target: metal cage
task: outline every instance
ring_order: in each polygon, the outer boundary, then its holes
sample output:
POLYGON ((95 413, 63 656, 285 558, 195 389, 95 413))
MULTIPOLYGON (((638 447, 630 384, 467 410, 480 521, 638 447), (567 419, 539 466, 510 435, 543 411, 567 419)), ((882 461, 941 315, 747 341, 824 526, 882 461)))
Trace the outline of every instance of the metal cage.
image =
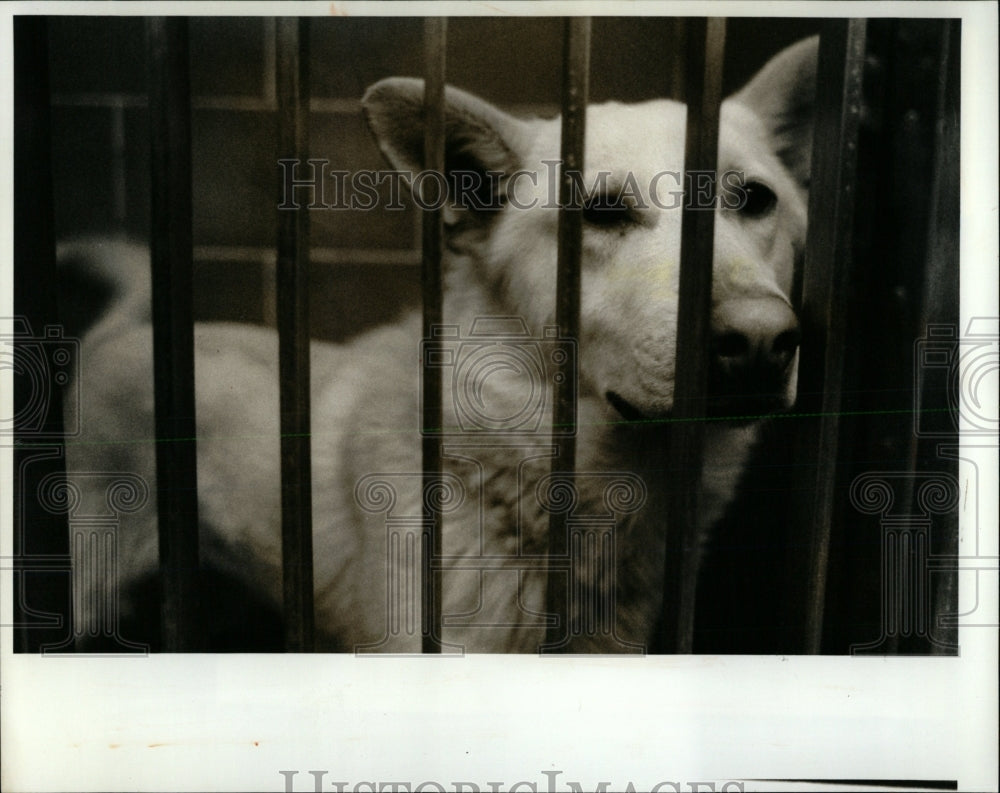
MULTIPOLYGON (((844 641, 830 620, 849 621, 858 615, 840 599, 859 580, 842 566, 860 564, 854 531, 862 517, 844 514, 843 495, 854 471, 843 463, 844 448, 874 469, 877 437, 856 443, 886 411, 857 397, 868 375, 857 347, 877 333, 879 317, 866 316, 848 285, 857 269, 892 241, 865 219, 885 194, 887 175, 862 179, 908 109, 892 105, 894 87, 909 85, 905 60, 893 60, 905 22, 836 19, 823 22, 817 81, 817 115, 812 156, 807 248, 794 295, 802 326, 798 405, 792 415, 776 419, 769 444, 785 462, 790 503, 787 536, 767 539, 780 582, 783 592, 761 607, 776 650, 807 653, 842 651, 844 641), (873 95, 881 99, 882 129, 865 132, 866 60, 884 65, 873 95)), ((197 603, 198 535, 193 365, 190 94, 186 19, 149 19, 149 110, 152 121, 152 251, 157 455, 164 650, 189 651, 201 648, 197 603)), ((714 213, 686 209, 683 223, 676 400, 670 455, 674 497, 667 520, 682 528, 663 561, 667 573, 656 653, 696 651, 697 580, 690 562, 701 464, 711 286, 714 213)), ((306 283, 309 261, 308 208, 281 212, 277 251, 277 324, 280 336, 282 539, 286 649, 305 652, 313 649, 313 609, 308 306, 306 283)), ((56 281, 48 129, 46 19, 18 18, 15 28, 16 122, 16 309, 38 327, 57 323, 50 285, 56 281)), ((940 242, 957 234, 957 23, 944 20, 931 30, 939 90, 929 99, 930 131, 897 158, 927 154, 928 169, 922 271, 907 275, 913 286, 906 305, 897 307, 911 332, 954 316, 957 300, 942 299, 935 271, 957 272, 957 251, 940 242)), ((42 511, 30 496, 41 477, 61 467, 59 408, 49 411, 46 463, 25 467, 43 444, 23 425, 18 448, 20 532, 17 543, 19 650, 36 650, 61 632, 39 614, 65 614, 69 596, 66 522, 42 511)), ((688 109, 685 170, 712 172, 716 166, 726 19, 686 19, 680 25, 686 45, 673 55, 688 109)), ((305 163, 309 156, 308 20, 282 19, 275 23, 279 156, 305 163)), ((565 172, 583 164, 591 26, 588 18, 568 18, 563 25, 562 163, 565 172)), ((581 219, 564 176, 558 235, 557 322, 562 338, 577 339, 580 309, 581 219)), ((446 20, 424 21, 426 168, 443 170, 446 20)), ((426 513, 423 543, 423 653, 441 651, 442 576, 432 574, 443 545, 438 515, 426 513)), ((422 281, 425 339, 442 320, 441 210, 426 210, 423 219, 422 281)), ((957 634, 946 629, 943 644, 924 613, 919 624, 896 625, 872 645, 884 652, 953 652, 957 634)), ((904 445, 900 470, 915 476, 930 454, 905 418, 892 440, 904 445)), ((922 597, 935 618, 955 607, 955 572, 938 575, 922 597)), ((557 648, 566 634, 566 590, 549 579, 547 612, 562 617, 548 630, 547 645, 557 648)), ((944 515, 936 546, 920 552, 913 545, 903 565, 954 552, 957 519, 944 515)), ((422 427, 441 425, 441 378, 424 378, 422 427)), ((572 433, 560 435, 552 471, 572 477, 575 452, 572 433)), ((422 453, 425 478, 442 476, 439 440, 425 434, 422 453)), ((553 422, 573 426, 577 415, 571 388, 556 392, 553 422)), ((566 553, 562 518, 552 515, 549 560, 566 553)), ((870 545, 862 594, 876 600, 888 592, 871 573, 870 545)), ((940 409, 944 393, 919 393, 924 410, 940 409)), ((881 355, 895 355, 883 338, 881 355)))

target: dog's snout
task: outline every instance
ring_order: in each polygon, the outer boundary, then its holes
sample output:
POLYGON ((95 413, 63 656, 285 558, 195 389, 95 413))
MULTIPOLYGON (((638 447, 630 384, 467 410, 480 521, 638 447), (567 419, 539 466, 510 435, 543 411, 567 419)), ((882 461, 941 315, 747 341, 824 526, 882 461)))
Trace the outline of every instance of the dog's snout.
POLYGON ((783 373, 792 360, 800 343, 800 333, 796 316, 787 303, 776 297, 730 299, 720 304, 713 311, 713 328, 712 349, 714 364, 727 374, 750 371, 783 373))

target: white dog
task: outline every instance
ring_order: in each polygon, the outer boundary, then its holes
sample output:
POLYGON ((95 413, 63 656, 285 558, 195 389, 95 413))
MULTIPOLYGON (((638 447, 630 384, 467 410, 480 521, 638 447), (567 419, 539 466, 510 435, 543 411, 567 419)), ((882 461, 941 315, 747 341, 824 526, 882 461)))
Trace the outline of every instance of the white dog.
MULTIPOLYGON (((587 113, 584 185, 593 188, 584 213, 581 332, 578 342, 577 492, 571 501, 548 477, 552 455, 549 327, 554 325, 557 211, 552 202, 560 135, 560 120, 519 120, 464 92, 447 89, 447 171, 482 175, 481 188, 453 197, 446 208, 445 317, 449 328, 423 359, 417 314, 342 345, 312 343, 312 432, 316 624, 321 649, 411 652, 420 648, 419 570, 422 491, 418 414, 420 366, 440 366, 444 379, 444 491, 436 494, 443 516, 444 641, 471 651, 537 651, 544 638, 548 512, 561 509, 570 519, 569 555, 557 574, 570 583, 568 648, 578 651, 615 652, 649 647, 661 605, 665 543, 677 540, 664 523, 665 456, 673 399, 681 209, 676 198, 684 151, 685 105, 671 101, 591 106, 587 113)), ((787 408, 794 402, 798 332, 788 293, 805 243, 816 41, 806 40, 779 54, 722 108, 718 166, 743 200, 740 207, 716 209, 710 408, 718 419, 707 424, 700 530, 706 536, 731 497, 757 432, 752 417, 787 408)), ((199 512, 207 597, 204 615, 210 639, 248 648, 256 629, 281 609, 277 338, 270 329, 214 323, 196 328, 199 512)), ((132 472, 155 482, 147 257, 141 248, 110 243, 97 253, 106 277, 119 283, 118 303, 85 337, 81 362, 82 438, 68 449, 70 475, 96 504, 87 472, 132 472)), ((422 169, 422 83, 416 80, 391 77, 368 89, 363 110, 383 152, 395 168, 416 173, 422 169)), ((155 504, 121 518, 117 555, 123 619, 137 618, 158 563, 155 504)))

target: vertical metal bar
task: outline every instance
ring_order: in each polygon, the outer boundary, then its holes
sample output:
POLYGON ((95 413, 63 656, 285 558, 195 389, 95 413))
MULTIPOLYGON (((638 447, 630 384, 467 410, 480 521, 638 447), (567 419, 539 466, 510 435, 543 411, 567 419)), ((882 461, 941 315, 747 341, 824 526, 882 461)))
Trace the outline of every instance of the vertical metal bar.
MULTIPOLYGON (((308 284, 309 272, 309 231, 308 204, 302 203, 295 209, 279 209, 278 242, 276 277, 277 324, 279 337, 280 426, 283 597, 286 651, 305 652, 313 651, 314 637, 310 396, 310 350, 308 284)), ((304 168, 308 162, 309 130, 308 19, 282 18, 276 23, 276 84, 278 115, 279 156, 297 161, 304 168)))
MULTIPOLYGON (((924 335, 932 323, 957 323, 959 315, 958 286, 961 151, 960 142, 960 82, 961 22, 957 20, 941 21, 938 68, 939 82, 935 105, 935 126, 927 248, 923 274, 924 286, 918 332, 924 335)), ((945 568, 931 578, 931 654, 952 653, 958 646, 958 624, 939 625, 942 615, 956 613, 958 609, 958 570, 945 568)), ((947 560, 957 560, 959 552, 958 514, 948 516, 934 515, 931 530, 935 545, 931 554, 947 560)), ((948 472, 958 476, 957 446, 958 430, 953 437, 955 451, 933 454, 930 448, 941 449, 941 439, 918 438, 917 433, 911 435, 910 470, 916 472, 921 468, 921 459, 945 458, 948 472)), ((925 380, 923 386, 917 380, 918 411, 927 408, 947 411, 947 399, 939 394, 929 394, 925 380)))
MULTIPOLYGON (((445 175, 445 110, 444 105, 446 49, 446 18, 431 18, 424 21, 425 92, 424 101, 424 169, 445 175)), ((440 571, 435 576, 433 560, 442 556, 442 530, 440 513, 432 508, 432 499, 423 498, 423 508, 421 598, 422 608, 422 653, 441 653, 442 582, 440 571)), ((435 201, 432 209, 424 209, 422 219, 422 261, 423 339, 433 339, 433 329, 443 322, 442 276, 441 267, 443 240, 443 211, 435 201)), ((422 448, 423 486, 428 487, 442 476, 440 440, 436 431, 443 423, 441 369, 433 367, 423 367, 422 448)))
MULTIPOLYGON (((27 375, 13 378, 15 444, 13 451, 15 490, 13 546, 15 572, 14 639, 16 652, 37 652, 43 645, 54 644, 74 634, 69 623, 70 583, 68 574, 69 533, 65 514, 54 515, 42 507, 37 497, 42 478, 65 472, 63 433, 63 391, 55 381, 38 382, 27 375), (45 412, 40 420, 27 408, 44 400, 45 412), (60 615, 63 625, 54 624, 50 615, 60 615), (53 574, 52 566, 67 568, 53 574)), ((57 328, 56 271, 55 258, 47 18, 35 16, 14 16, 13 59, 14 109, 14 312, 25 331, 31 325, 30 338, 14 339, 16 361, 32 361, 30 350, 53 343, 48 330, 57 328)))
POLYGON ((821 646, 825 590, 836 477, 840 406, 846 344, 847 291, 852 264, 852 242, 857 151, 866 29, 866 20, 832 20, 823 28, 818 58, 815 127, 811 170, 807 244, 800 293, 796 295, 803 335, 801 348, 798 387, 800 412, 816 416, 799 422, 796 458, 814 472, 798 511, 798 520, 803 532, 793 568, 802 576, 802 597, 788 597, 791 625, 801 627, 801 651, 818 654, 821 646))
POLYGON ((198 530, 192 301, 192 247, 191 126, 187 20, 182 18, 151 18, 147 23, 149 70, 151 149, 151 243, 156 451, 162 609, 163 648, 167 651, 189 651, 201 648, 201 632, 198 620, 198 530))
POLYGON ((709 328, 710 324, 718 136, 726 26, 725 18, 691 19, 686 24, 685 98, 687 105, 685 152, 685 203, 683 209, 676 354, 676 373, 668 465, 669 477, 668 524, 663 602, 656 650, 663 652, 692 652, 697 564, 698 493, 702 470, 702 449, 708 374, 709 328))
MULTIPOLYGON (((556 317, 565 365, 560 367, 553 399, 553 441, 557 451, 551 470, 571 478, 575 469, 577 409, 573 379, 576 373, 569 368, 575 359, 566 348, 578 340, 580 317, 580 267, 582 247, 582 191, 574 188, 574 179, 582 176, 584 165, 585 120, 589 93, 589 71, 591 20, 585 17, 567 18, 564 23, 563 81, 561 127, 561 162, 559 188, 558 255, 556 317)), ((557 615, 558 621, 548 627, 546 638, 546 649, 557 649, 568 641, 568 581, 556 574, 555 560, 568 554, 565 515, 554 512, 550 515, 546 612, 557 615)))
POLYGON ((686 63, 688 32, 688 22, 685 18, 677 17, 672 20, 671 31, 671 50, 668 56, 669 60, 669 89, 667 95, 672 98, 683 100, 687 81, 686 72, 686 63))

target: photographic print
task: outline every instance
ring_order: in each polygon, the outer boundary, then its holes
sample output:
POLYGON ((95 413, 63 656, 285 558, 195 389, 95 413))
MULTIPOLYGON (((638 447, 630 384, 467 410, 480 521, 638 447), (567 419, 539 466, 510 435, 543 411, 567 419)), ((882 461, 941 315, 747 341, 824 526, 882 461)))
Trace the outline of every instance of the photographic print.
POLYGON ((669 4, 297 4, 288 17, 260 5, 92 5, 84 12, 36 2, 9 13, 12 213, 2 307, 4 526, 5 789, 543 790, 996 789, 996 484, 998 336, 995 197, 996 69, 995 10, 974 4, 863 7, 719 4, 698 12, 669 4), (55 729, 27 692, 42 692, 54 714, 78 686, 89 690, 55 729), (27 736, 51 736, 59 762, 41 771, 27 736))

